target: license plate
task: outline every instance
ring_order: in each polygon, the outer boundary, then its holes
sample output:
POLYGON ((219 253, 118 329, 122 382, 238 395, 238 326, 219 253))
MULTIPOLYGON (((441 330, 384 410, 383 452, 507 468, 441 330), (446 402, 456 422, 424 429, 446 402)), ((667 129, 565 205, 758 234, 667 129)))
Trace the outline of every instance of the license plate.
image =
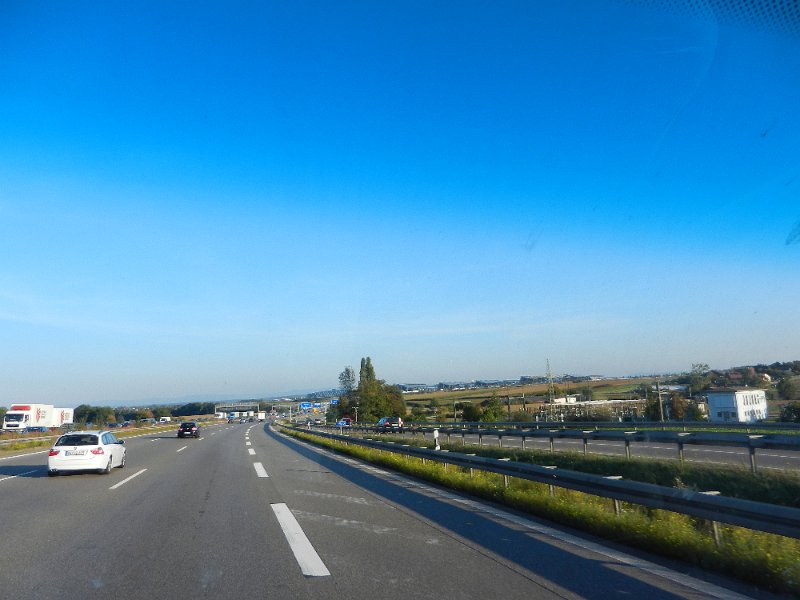
POLYGON ((73 450, 71 451, 67 450, 69 451, 65 451, 65 455, 69 456, 84 455, 85 455, 86 450, 73 450))

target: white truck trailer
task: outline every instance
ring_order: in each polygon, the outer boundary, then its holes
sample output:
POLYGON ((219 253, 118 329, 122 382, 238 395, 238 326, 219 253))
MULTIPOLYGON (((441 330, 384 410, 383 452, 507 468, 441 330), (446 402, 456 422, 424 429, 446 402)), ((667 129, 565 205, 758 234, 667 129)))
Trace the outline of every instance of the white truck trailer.
POLYGON ((31 428, 51 428, 73 423, 75 409, 55 407, 47 404, 12 404, 3 418, 2 430, 21 431, 31 428))
POLYGON ((70 425, 74 423, 74 408, 63 408, 57 407, 53 409, 53 418, 51 427, 60 427, 64 425, 70 425))

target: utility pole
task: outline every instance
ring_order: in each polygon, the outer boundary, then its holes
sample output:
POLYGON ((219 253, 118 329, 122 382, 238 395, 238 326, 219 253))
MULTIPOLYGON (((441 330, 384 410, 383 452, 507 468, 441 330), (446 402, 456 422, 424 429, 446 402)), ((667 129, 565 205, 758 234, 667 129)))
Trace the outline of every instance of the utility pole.
POLYGON ((552 375, 550 367, 549 358, 546 361, 546 375, 548 383, 548 400, 549 404, 553 404, 555 392, 554 387, 552 375))
POLYGON ((658 379, 656 382, 656 389, 658 397, 658 404, 659 408, 660 420, 662 422, 664 422, 664 417, 663 406, 661 398, 660 383, 658 379))

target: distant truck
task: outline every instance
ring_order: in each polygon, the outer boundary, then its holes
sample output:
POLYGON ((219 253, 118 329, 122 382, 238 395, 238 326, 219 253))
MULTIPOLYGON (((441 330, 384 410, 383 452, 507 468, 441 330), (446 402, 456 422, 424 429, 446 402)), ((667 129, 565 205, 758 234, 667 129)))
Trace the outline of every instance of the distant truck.
POLYGON ((261 422, 265 421, 266 417, 266 411, 259 411, 257 414, 258 421, 261 422))
POLYGON ((172 418, 167 416, 163 416, 159 418, 159 423, 167 423, 171 422, 172 418))
POLYGON ((12 404, 3 418, 2 430, 22 431, 32 428, 52 428, 72 424, 74 419, 74 409, 56 407, 46 404, 12 404))

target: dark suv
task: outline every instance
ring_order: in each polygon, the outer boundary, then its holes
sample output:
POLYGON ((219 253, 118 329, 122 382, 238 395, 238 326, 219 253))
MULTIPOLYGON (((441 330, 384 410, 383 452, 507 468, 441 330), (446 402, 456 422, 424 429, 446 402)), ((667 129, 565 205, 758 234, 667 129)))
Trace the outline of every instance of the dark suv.
POLYGON ((184 422, 180 424, 177 434, 177 437, 181 438, 186 437, 192 437, 199 438, 200 433, 200 429, 199 425, 195 422, 184 422))
POLYGON ((404 430, 402 418, 396 416, 394 417, 384 417, 380 419, 376 425, 376 432, 396 432, 403 433, 404 430))

